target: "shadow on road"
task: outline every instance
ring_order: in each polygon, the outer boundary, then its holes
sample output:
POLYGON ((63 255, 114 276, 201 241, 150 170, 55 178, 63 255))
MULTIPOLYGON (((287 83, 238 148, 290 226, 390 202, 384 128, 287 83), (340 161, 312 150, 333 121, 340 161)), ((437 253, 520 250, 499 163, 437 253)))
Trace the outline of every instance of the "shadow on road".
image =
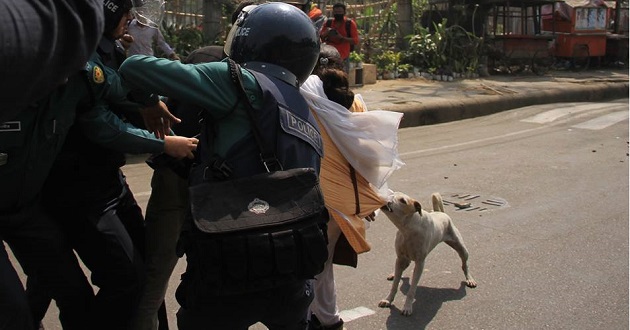
POLYGON ((401 278, 402 284, 391 307, 390 315, 387 319, 386 324, 386 329, 425 329, 439 311, 444 302, 455 300, 460 300, 466 296, 466 286, 462 280, 460 287, 456 289, 448 288, 432 288, 420 286, 417 288, 413 305, 413 312, 411 316, 406 317, 401 315, 401 311, 397 306, 403 306, 409 287, 409 278, 401 278))

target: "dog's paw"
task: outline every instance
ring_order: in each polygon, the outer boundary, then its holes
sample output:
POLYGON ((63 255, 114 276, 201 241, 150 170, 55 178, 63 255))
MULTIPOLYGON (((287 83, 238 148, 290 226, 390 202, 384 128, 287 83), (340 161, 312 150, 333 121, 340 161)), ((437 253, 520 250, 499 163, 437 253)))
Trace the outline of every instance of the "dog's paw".
POLYGON ((385 299, 381 300, 378 304, 378 307, 385 308, 389 307, 391 306, 391 302, 385 299))
POLYGON ((406 306, 401 310, 401 314, 404 316, 410 316, 412 313, 412 307, 410 306, 406 306))
POLYGON ((391 275, 388 275, 386 279, 389 281, 392 281, 394 278, 394 274, 389 274, 391 275))
POLYGON ((476 288, 477 286, 477 282, 472 278, 470 278, 465 281, 466 286, 472 288, 476 288))

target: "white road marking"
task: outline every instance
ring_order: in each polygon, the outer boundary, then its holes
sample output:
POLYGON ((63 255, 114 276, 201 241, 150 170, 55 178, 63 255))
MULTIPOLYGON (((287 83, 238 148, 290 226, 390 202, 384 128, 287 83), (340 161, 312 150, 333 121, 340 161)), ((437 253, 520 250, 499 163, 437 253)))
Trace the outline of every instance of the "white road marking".
MULTIPOLYGON (((571 114, 575 114, 589 111, 602 112, 611 109, 623 107, 625 106, 618 103, 606 104, 599 106, 593 103, 589 103, 583 105, 560 108, 544 112, 535 116, 520 121, 527 122, 545 124, 549 126, 538 126, 533 128, 485 138, 432 148, 413 151, 399 154, 403 157, 421 154, 480 143, 501 139, 518 135, 525 134, 557 125, 564 121, 568 121, 568 118, 562 118, 571 114), (553 123, 560 118, 565 120, 553 123)), ((579 127, 580 125, 572 126, 574 127, 592 129, 599 129, 607 127, 615 123, 628 118, 629 114, 627 110, 617 112, 607 115, 603 115, 602 121, 608 125, 603 127, 598 121, 584 126, 588 127, 579 127)), ((588 121, 583 124, 589 123, 588 121)), ((596 121, 597 119, 591 120, 596 121)))
POLYGON ((560 108, 544 112, 539 114, 532 117, 521 120, 523 122, 539 123, 540 124, 549 123, 558 119, 572 114, 576 114, 581 112, 590 111, 618 107, 618 104, 604 104, 599 106, 595 106, 591 103, 577 106, 567 106, 560 108))
POLYGON ((345 322, 349 322, 356 319, 367 316, 375 314, 376 312, 366 307, 360 306, 353 309, 340 311, 340 315, 341 319, 345 322))
POLYGON ((575 128, 594 130, 604 129, 605 128, 625 120, 628 120, 629 116, 629 112, 627 111, 621 111, 612 113, 595 118, 577 125, 571 126, 575 128))

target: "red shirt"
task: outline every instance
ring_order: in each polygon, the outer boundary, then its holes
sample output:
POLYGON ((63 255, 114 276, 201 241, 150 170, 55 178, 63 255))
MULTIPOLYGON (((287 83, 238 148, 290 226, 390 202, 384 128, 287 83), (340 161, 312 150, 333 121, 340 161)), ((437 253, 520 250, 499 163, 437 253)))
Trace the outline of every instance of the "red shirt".
MULTIPOLYGON (((357 45, 359 41, 357 28, 356 23, 352 20, 344 17, 344 21, 332 20, 331 28, 327 27, 327 21, 323 26, 320 35, 326 32, 330 29, 335 29, 341 37, 347 38, 348 34, 346 30, 346 25, 345 20, 350 20, 350 35, 354 41, 354 45, 357 45)), ((323 40, 325 43, 335 47, 339 52, 342 59, 344 60, 348 58, 350 53, 350 43, 343 41, 336 41, 331 38, 325 38, 324 36, 323 40)))

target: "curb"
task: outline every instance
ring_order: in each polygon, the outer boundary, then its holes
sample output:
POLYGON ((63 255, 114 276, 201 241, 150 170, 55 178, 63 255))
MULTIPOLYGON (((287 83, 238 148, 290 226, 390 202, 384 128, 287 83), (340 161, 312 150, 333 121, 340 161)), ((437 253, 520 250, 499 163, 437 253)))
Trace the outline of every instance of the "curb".
POLYGON ((575 86, 562 91, 540 91, 523 94, 479 96, 465 100, 451 100, 431 101, 418 105, 392 105, 385 110, 400 112, 404 115, 398 128, 411 127, 436 124, 494 114, 499 112, 528 106, 561 102, 590 102, 629 97, 629 82, 621 83, 603 83, 575 86))

